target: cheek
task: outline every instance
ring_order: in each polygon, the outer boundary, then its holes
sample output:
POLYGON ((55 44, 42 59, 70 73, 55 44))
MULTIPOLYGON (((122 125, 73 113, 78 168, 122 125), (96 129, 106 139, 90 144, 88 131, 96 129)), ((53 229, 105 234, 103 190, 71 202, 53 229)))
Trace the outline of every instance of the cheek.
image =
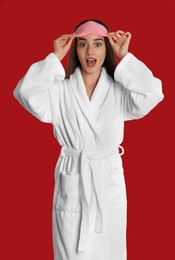
POLYGON ((106 48, 104 47, 105 48, 100 48, 96 50, 96 52, 99 56, 100 57, 103 59, 104 57, 105 59, 106 53, 106 48))
POLYGON ((106 55, 106 51, 104 50, 100 52, 99 55, 99 61, 103 63, 105 59, 106 55))
POLYGON ((84 57, 83 53, 79 51, 77 51, 77 55, 80 62, 81 64, 84 59, 83 57, 84 57))

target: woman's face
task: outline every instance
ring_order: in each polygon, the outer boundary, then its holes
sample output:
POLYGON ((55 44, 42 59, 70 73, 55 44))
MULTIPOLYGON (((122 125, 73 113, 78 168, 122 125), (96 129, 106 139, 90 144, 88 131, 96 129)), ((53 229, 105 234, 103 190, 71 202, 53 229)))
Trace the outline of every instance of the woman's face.
POLYGON ((104 37, 100 37, 93 34, 88 34, 88 35, 78 38, 77 39, 77 53, 80 63, 82 67, 82 71, 85 73, 91 74, 93 73, 100 72, 106 56, 106 47, 104 37))

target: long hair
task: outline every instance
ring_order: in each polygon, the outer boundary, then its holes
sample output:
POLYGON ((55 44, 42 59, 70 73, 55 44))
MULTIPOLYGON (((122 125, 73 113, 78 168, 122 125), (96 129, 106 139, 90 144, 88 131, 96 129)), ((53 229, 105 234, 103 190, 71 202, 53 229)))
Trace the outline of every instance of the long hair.
MULTIPOLYGON (((106 55, 105 60, 103 64, 103 67, 105 67, 108 74, 114 79, 114 71, 118 63, 117 62, 116 57, 113 51, 109 41, 107 37, 104 37, 106 48, 106 55)), ((79 67, 81 68, 81 65, 78 58, 77 51, 77 38, 75 38, 73 42, 71 47, 66 70, 66 78, 69 78, 71 74, 73 74, 76 68, 79 67)), ((74 31, 81 25, 89 21, 93 21, 98 23, 104 26, 107 30, 109 32, 108 26, 106 24, 99 20, 95 19, 90 19, 92 20, 85 20, 78 24, 74 31)))

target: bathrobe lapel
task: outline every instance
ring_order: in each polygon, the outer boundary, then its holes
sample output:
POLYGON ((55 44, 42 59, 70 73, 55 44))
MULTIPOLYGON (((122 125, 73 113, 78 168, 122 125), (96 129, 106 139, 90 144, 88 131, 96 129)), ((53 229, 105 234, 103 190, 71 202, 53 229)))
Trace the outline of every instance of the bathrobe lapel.
POLYGON ((80 109, 88 121, 90 125, 99 137, 100 137, 101 129, 99 122, 97 121, 100 108, 102 105, 107 96, 112 79, 107 73, 105 68, 102 68, 101 74, 98 82, 93 92, 92 96, 90 100, 87 94, 85 85, 82 76, 80 68, 76 68, 75 73, 71 76, 69 81, 71 90, 72 90, 74 95, 76 99, 76 101, 80 109))

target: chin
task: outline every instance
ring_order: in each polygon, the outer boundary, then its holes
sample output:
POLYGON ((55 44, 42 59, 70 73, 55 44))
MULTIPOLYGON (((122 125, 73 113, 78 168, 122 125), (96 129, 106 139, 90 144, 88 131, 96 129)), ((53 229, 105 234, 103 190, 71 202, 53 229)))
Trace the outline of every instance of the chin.
POLYGON ((91 74, 98 73, 100 71, 101 72, 102 65, 101 67, 87 68, 88 67, 84 68, 83 67, 84 72, 89 73, 87 74, 91 74))

